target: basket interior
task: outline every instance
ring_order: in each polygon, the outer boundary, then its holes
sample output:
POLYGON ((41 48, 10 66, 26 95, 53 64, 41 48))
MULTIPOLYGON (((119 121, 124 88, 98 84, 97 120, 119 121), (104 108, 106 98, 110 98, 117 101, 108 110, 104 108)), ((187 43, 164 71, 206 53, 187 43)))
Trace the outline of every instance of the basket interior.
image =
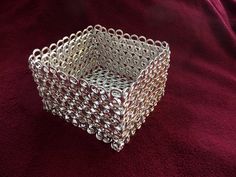
POLYGON ((149 44, 145 41, 141 41, 137 39, 132 38, 129 35, 117 34, 112 28, 105 32, 100 29, 93 28, 89 28, 80 33, 75 35, 75 36, 58 41, 57 46, 50 54, 44 54, 41 61, 47 61, 53 66, 61 70, 65 73, 73 76, 77 78, 82 78, 93 84, 101 86, 108 90, 115 88, 122 90, 128 87, 136 80, 140 73, 148 64, 152 60, 157 56, 161 49, 161 48, 154 44, 149 44))

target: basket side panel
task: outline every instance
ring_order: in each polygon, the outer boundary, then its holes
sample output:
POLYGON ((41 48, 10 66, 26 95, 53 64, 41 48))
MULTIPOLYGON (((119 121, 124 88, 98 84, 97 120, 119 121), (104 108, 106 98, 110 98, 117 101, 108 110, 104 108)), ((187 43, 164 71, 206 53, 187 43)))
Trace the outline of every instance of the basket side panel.
POLYGON ((123 111, 120 103, 121 99, 116 94, 117 90, 113 90, 114 94, 110 95, 104 90, 94 85, 90 84, 85 80, 81 79, 76 79, 75 77, 69 76, 62 72, 57 71, 53 68, 41 65, 36 70, 35 63, 32 63, 33 69, 33 74, 34 80, 38 86, 39 94, 42 98, 43 105, 46 110, 51 112, 55 115, 58 115, 66 121, 71 123, 76 126, 85 130, 90 134, 96 134, 96 138, 106 143, 112 143, 112 148, 118 151, 122 149, 123 145, 120 140, 122 136, 122 125, 123 111))
POLYGON ((99 61, 99 65, 114 72, 131 79, 131 80, 135 81, 139 75, 141 71, 147 66, 150 61, 154 59, 156 55, 157 49, 154 45, 150 45, 144 42, 139 40, 138 36, 134 35, 131 36, 127 34, 122 34, 124 33, 120 30, 109 29, 106 31, 101 31, 97 30, 97 40, 99 43, 100 56, 99 61))
POLYGON ((167 73, 169 66, 170 57, 170 53, 168 47, 162 51, 156 59, 150 62, 148 66, 143 70, 137 80, 132 86, 129 92, 128 98, 124 104, 125 106, 125 113, 124 117, 126 133, 125 135, 129 140, 129 136, 134 135, 137 129, 139 129, 145 121, 147 116, 154 110, 154 108, 161 98, 163 96, 166 84, 167 77, 167 73))

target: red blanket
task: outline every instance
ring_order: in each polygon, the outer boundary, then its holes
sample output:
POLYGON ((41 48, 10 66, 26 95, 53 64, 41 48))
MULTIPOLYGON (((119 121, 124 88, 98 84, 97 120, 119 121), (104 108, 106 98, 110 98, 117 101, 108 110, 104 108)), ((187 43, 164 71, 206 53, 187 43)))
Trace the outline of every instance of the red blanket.
POLYGON ((22 0, 1 2, 0 11, 0 129, 0 177, 90 177, 95 176, 108 177, 112 176, 127 177, 166 177, 199 176, 213 177, 236 176, 236 34, 236 0, 169 1, 153 0, 102 0, 98 1, 86 0, 68 0, 38 1, 22 0), (112 151, 109 146, 96 140, 94 136, 89 135, 83 131, 42 110, 42 104, 27 64, 27 58, 34 48, 41 48, 55 42, 64 36, 82 29, 91 24, 100 24, 106 27, 120 28, 126 32, 166 41, 170 44, 171 52, 171 63, 167 83, 166 94, 142 127, 120 153, 112 151))

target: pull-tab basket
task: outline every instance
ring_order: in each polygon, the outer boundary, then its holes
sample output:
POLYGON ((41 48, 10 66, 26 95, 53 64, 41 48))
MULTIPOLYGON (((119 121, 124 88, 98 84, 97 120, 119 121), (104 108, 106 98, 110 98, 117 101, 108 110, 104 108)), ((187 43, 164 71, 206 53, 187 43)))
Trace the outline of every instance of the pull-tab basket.
POLYGON ((169 45, 166 42, 154 41, 141 36, 125 34, 121 30, 107 29, 99 25, 87 27, 84 31, 80 31, 75 34, 71 34, 70 37, 65 37, 49 47, 45 47, 41 50, 35 49, 29 59, 29 66, 32 72, 33 77, 38 86, 39 93, 42 98, 44 109, 51 111, 54 115, 58 115, 67 121, 85 130, 90 134, 96 134, 96 138, 106 143, 111 143, 111 147, 118 152, 123 148, 124 144, 129 142, 130 136, 135 134, 136 130, 139 129, 146 118, 163 95, 167 78, 167 72, 169 67, 170 55, 169 45))

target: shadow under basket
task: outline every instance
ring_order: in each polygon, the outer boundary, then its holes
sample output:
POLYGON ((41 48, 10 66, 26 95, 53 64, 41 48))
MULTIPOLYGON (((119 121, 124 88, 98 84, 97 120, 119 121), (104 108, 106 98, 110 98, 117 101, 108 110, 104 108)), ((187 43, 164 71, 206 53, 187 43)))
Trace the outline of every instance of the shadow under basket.
POLYGON ((31 69, 34 80, 38 86, 39 94, 42 98, 42 101, 45 109, 60 117, 76 126, 81 128, 91 134, 95 134, 97 139, 107 143, 111 143, 111 147, 116 151, 120 151, 124 146, 141 126, 145 121, 146 118, 163 95, 167 78, 167 72, 169 67, 170 55, 169 45, 166 42, 154 41, 143 36, 131 35, 122 32, 122 30, 107 29, 99 25, 94 26, 90 26, 85 29, 62 39, 41 50, 35 49, 29 59, 29 68, 31 69))

